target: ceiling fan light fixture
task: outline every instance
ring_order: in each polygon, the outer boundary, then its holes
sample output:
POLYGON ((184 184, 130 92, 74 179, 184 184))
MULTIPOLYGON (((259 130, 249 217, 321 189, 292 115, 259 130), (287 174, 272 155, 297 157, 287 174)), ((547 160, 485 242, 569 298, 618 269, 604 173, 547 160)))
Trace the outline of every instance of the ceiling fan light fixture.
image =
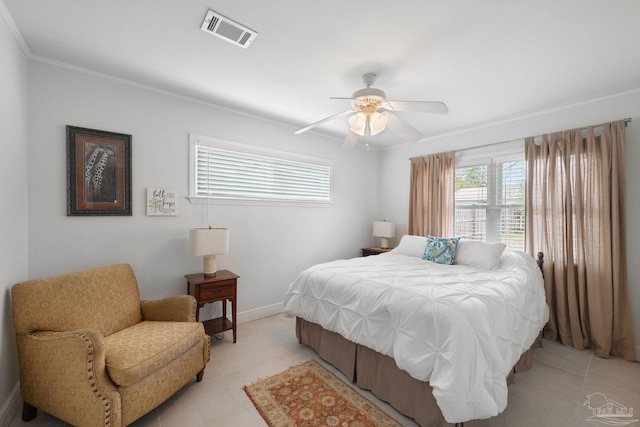
POLYGON ((367 123, 368 122, 370 134, 372 136, 376 135, 385 130, 389 120, 387 116, 383 115, 378 112, 374 112, 369 115, 362 112, 359 112, 350 116, 349 119, 350 130, 355 133, 361 136, 365 135, 367 123))
POLYGON ((350 116, 348 120, 350 126, 350 130, 359 135, 363 137, 366 124, 366 117, 364 113, 359 112, 350 116))
POLYGON ((376 135, 380 133, 386 129, 389 119, 386 115, 380 114, 378 111, 372 114, 370 121, 370 125, 371 135, 376 135))
POLYGON ((295 134, 299 134, 331 120, 348 115, 349 130, 344 140, 343 147, 350 147, 356 144, 359 136, 369 137, 380 133, 387 129, 407 142, 414 143, 424 138, 423 134, 395 114, 396 111, 408 111, 425 113, 448 114, 448 108, 443 102, 435 101, 410 101, 390 100, 386 99, 386 93, 379 89, 372 87, 376 79, 376 73, 367 73, 362 76, 366 88, 355 91, 350 98, 342 97, 331 97, 331 99, 351 100, 351 108, 333 115, 295 131, 295 134))

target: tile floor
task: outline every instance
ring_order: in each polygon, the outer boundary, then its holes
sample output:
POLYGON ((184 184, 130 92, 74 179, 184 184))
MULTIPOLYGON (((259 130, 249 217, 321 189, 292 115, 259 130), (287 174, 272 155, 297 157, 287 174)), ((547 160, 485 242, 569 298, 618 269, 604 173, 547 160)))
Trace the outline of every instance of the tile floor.
MULTIPOLYGON (((299 345, 295 337, 294 320, 279 315, 238 325, 238 342, 234 345, 228 332, 221 341, 212 337, 212 356, 201 383, 190 383, 158 408, 134 423, 131 427, 249 427, 266 425, 242 389, 244 385, 259 378, 277 373, 296 363, 318 357, 308 347, 299 345)), ((590 351, 579 351, 545 340, 544 346, 534 352, 534 365, 530 371, 516 375, 516 383, 509 386, 509 404, 506 410, 491 421, 491 426, 528 427, 555 426, 607 426, 597 421, 586 421, 593 413, 584 403, 588 395, 599 392, 623 406, 634 409, 636 416, 632 419, 640 419, 640 364, 627 362, 619 359, 603 359, 593 356, 590 351)), ((28 423, 22 423, 19 409, 8 427, 27 426, 31 427, 64 426, 63 422, 39 411, 38 416, 28 423)), ((364 390, 364 395, 406 426, 418 426, 413 420, 403 416, 364 390)), ((640 420, 629 425, 640 427, 640 420)))

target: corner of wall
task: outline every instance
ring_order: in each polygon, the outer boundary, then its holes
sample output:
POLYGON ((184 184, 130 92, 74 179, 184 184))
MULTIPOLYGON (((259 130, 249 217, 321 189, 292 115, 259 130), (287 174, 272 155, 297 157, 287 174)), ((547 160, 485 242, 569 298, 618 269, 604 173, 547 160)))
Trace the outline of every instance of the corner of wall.
POLYGON ((0 427, 8 427, 10 422, 13 418, 16 413, 19 409, 21 401, 19 390, 19 383, 16 383, 9 397, 4 404, 0 409, 0 427))

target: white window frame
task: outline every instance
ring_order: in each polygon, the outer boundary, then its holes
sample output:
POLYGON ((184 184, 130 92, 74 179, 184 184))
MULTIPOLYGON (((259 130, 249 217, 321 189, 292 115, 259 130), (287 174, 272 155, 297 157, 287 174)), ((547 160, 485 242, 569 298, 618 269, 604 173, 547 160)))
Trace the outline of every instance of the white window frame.
MULTIPOLYGON (((192 203, 225 202, 244 204, 303 205, 326 206, 333 204, 333 166, 330 160, 236 142, 194 134, 189 134, 189 151, 190 155, 189 172, 189 199, 192 203), (296 189, 297 194, 282 194, 276 195, 265 192, 251 194, 239 192, 234 194, 228 192, 203 194, 198 191, 197 158, 198 146, 207 147, 217 151, 223 157, 236 157, 241 161, 248 161, 273 162, 274 167, 288 167, 295 176, 303 172, 307 173, 311 170, 321 178, 328 181, 324 188, 316 189, 321 192, 315 195, 309 194, 305 195, 303 187, 296 189)), ((241 181, 230 184, 230 189, 241 181)), ((253 169, 252 172, 259 173, 259 169, 253 169)), ((228 178, 235 177, 229 173, 228 178)))
MULTIPOLYGON (((487 241, 497 242, 496 236, 500 237, 501 234, 495 230, 497 224, 490 225, 491 220, 489 219, 492 211, 499 213, 506 208, 517 208, 526 209, 524 200, 522 204, 512 204, 506 205, 497 203, 496 186, 490 184, 495 184, 495 180, 499 178, 496 175, 498 171, 498 164, 510 162, 516 162, 525 161, 524 144, 523 140, 516 140, 505 143, 469 149, 458 152, 456 152, 456 169, 477 166, 487 166, 487 178, 488 182, 487 195, 487 205, 478 206, 458 207, 457 202, 454 209, 481 209, 485 210, 485 232, 487 241)), ((524 247, 514 249, 524 250, 524 247)))

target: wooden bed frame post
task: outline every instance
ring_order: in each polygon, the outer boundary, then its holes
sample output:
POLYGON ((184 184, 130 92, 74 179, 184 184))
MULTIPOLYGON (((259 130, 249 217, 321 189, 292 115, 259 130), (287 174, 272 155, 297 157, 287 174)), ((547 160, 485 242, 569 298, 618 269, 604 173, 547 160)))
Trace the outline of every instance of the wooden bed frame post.
POLYGON ((537 255, 537 261, 536 261, 539 268, 543 274, 544 276, 543 266, 544 260, 544 256, 543 252, 539 251, 537 255))

